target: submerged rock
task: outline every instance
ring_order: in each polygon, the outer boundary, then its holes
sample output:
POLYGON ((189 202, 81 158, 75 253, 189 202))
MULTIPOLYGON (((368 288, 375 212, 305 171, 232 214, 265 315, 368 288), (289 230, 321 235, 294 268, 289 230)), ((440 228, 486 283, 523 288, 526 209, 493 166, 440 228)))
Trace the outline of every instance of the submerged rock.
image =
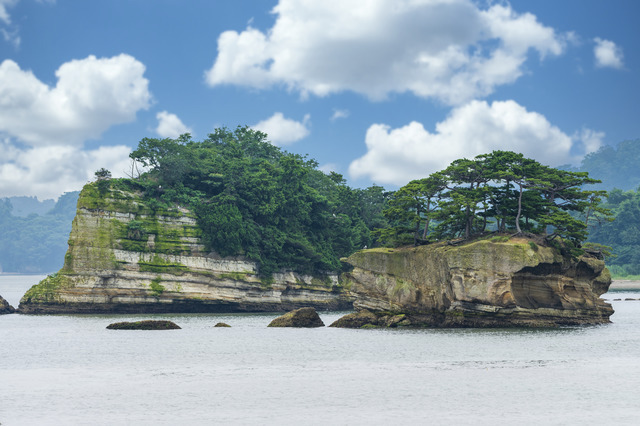
POLYGON ((15 312, 15 310, 1 295, 0 297, 0 314, 10 314, 15 312))
POLYGON ((107 326, 106 329, 123 330, 161 330, 182 329, 178 325, 171 321, 163 320, 142 320, 144 321, 130 322, 121 322, 113 323, 107 326))
POLYGON ((375 322, 368 313, 350 315, 334 323, 336 327, 362 327, 358 324, 386 327, 404 326, 423 327, 507 327, 512 326, 545 327, 551 326, 607 323, 613 311, 610 305, 598 297, 606 292, 612 280, 602 261, 585 256, 577 259, 562 255, 557 248, 539 245, 525 238, 513 238, 505 242, 482 240, 459 245, 435 244, 411 248, 362 250, 344 260, 352 269, 340 277, 355 298, 354 307, 359 311, 368 311, 376 316, 375 322))
POLYGON ((324 323, 320 318, 315 309, 311 307, 305 307, 287 313, 274 319, 268 326, 271 327, 286 327, 309 328, 323 327, 324 323))

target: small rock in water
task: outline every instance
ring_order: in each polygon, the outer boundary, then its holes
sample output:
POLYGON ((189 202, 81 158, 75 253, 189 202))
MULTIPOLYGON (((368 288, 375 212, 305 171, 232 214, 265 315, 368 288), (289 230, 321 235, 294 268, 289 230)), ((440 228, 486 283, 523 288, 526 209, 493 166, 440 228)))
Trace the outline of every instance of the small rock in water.
POLYGON ((626 298, 623 300, 628 301, 633 301, 637 299, 632 298, 626 298))
POLYGON ((113 323, 107 326, 106 329, 125 330, 161 330, 182 329, 179 326, 171 321, 161 320, 142 320, 144 321, 130 322, 123 322, 113 323))
POLYGON ((366 309, 361 311, 345 315, 331 324, 330 327, 345 328, 351 328, 374 327, 378 325, 378 319, 376 315, 366 309))
POLYGON ((317 313, 315 309, 311 307, 301 308, 287 313, 274 319, 267 327, 289 327, 308 328, 323 327, 324 324, 317 313))
POLYGON ((14 307, 9 304, 5 299, 0 296, 0 314, 10 314, 15 312, 15 311, 14 307))
POLYGON ((217 323, 214 327, 231 327, 231 326, 225 323, 221 322, 217 323))

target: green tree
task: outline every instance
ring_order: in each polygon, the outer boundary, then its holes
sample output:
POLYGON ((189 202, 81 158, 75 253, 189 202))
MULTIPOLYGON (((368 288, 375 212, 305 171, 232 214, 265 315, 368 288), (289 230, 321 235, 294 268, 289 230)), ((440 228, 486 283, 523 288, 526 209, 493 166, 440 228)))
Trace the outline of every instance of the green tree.
POLYGON ((362 191, 349 188, 340 174, 333 173, 326 175, 317 169, 317 162, 302 156, 285 152, 268 142, 266 134, 246 127, 239 127, 233 131, 226 129, 217 129, 201 142, 192 141, 188 134, 176 139, 143 139, 130 157, 149 169, 137 183, 145 189, 150 205, 166 205, 180 203, 194 209, 203 232, 203 240, 207 248, 224 256, 242 256, 259 262, 261 274, 268 275, 280 269, 288 269, 303 272, 335 271, 341 268, 339 257, 348 255, 371 242, 369 223, 375 223, 382 213, 374 211, 379 204, 375 190, 362 191))

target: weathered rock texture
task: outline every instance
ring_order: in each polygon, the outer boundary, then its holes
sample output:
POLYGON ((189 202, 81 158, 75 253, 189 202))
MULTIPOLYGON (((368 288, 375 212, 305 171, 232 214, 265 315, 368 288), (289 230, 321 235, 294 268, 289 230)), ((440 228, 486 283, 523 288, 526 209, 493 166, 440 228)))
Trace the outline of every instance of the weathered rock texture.
POLYGON ((352 309, 352 300, 339 284, 337 274, 320 277, 304 276, 290 272, 276 273, 271 280, 260 279, 256 263, 240 259, 222 259, 211 253, 206 252, 200 238, 202 233, 193 214, 182 208, 152 210, 150 205, 142 200, 139 194, 131 190, 106 189, 101 192, 97 183, 87 184, 79 196, 77 213, 74 219, 64 266, 58 273, 48 277, 28 291, 20 302, 19 312, 30 314, 69 313, 213 312, 286 311, 306 306, 328 309, 352 309))
POLYGON ((356 299, 354 305, 357 310, 367 310, 371 312, 349 318, 333 326, 358 327, 363 325, 390 326, 492 327, 509 326, 547 326, 607 323, 613 311, 610 305, 598 297, 606 292, 612 280, 602 261, 584 256, 577 260, 562 256, 557 249, 538 245, 524 238, 504 242, 478 241, 456 246, 443 243, 413 248, 363 250, 352 255, 345 261, 354 268, 343 275, 343 281, 356 299))
POLYGON ((0 315, 3 314, 10 314, 15 312, 15 310, 4 298, 0 296, 0 315))
POLYGON ((294 310, 274 319, 267 327, 285 327, 308 328, 324 327, 324 324, 314 308, 308 307, 294 310))

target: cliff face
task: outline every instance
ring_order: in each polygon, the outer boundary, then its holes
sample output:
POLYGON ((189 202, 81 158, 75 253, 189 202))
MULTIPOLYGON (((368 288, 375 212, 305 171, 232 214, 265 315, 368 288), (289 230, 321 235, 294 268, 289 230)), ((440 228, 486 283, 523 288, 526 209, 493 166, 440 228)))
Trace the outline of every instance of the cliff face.
POLYGON ((63 268, 30 289, 21 300, 18 312, 31 314, 50 313, 220 312, 283 311, 309 306, 321 309, 351 309, 352 301, 339 285, 337 274, 319 277, 305 276, 290 272, 275 274, 272 280, 261 280, 255 263, 241 259, 221 259, 206 251, 200 239, 202 233, 191 211, 180 208, 151 210, 149 203, 145 203, 138 194, 130 190, 109 189, 101 191, 96 183, 86 185, 80 195, 63 268))
POLYGON ((598 297, 609 288, 611 278, 602 261, 585 257, 575 260, 565 258, 554 248, 540 246, 526 239, 512 239, 506 242, 478 241, 458 246, 442 244, 400 249, 372 249, 355 253, 345 261, 354 268, 343 276, 343 281, 356 299, 354 305, 357 310, 367 310, 378 315, 378 325, 393 324, 420 326, 483 326, 487 327, 508 326, 544 326, 606 323, 613 312, 611 306, 598 297))

